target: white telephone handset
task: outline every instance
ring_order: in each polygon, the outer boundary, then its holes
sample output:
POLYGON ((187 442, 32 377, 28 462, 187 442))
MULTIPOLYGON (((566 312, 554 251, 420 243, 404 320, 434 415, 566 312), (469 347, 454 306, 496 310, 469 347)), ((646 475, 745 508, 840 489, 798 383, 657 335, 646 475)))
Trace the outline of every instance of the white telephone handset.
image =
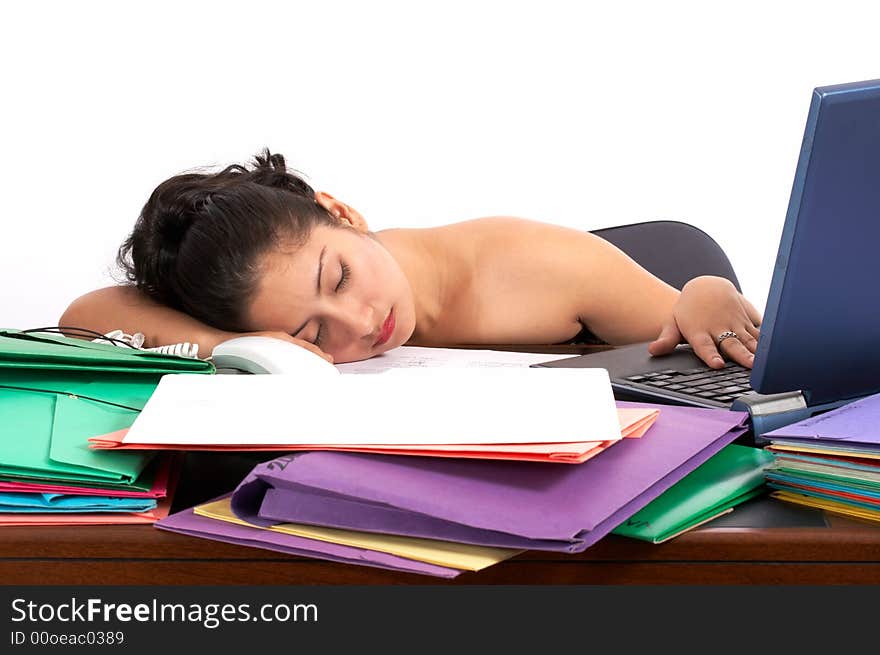
POLYGON ((309 371, 322 372, 328 374, 339 374, 338 369, 318 355, 305 348, 283 340, 264 336, 244 336, 230 339, 215 346, 210 359, 217 369, 232 369, 257 374, 301 374, 309 371))

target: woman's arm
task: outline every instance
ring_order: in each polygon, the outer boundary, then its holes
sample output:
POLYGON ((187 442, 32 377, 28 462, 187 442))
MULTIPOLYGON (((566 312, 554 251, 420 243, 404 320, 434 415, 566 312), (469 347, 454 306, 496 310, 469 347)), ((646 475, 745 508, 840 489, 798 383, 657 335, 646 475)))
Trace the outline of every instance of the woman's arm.
MULTIPOLYGON (((208 357, 219 343, 244 334, 223 331, 209 326, 181 312, 157 303, 135 287, 129 286, 115 286, 92 291, 74 300, 59 320, 59 326, 84 328, 105 334, 117 328, 128 334, 139 332, 145 335, 144 348, 184 342, 198 343, 200 358, 208 357)), ((310 343, 279 332, 246 333, 282 339, 306 348, 332 362, 332 358, 310 343)))
POLYGON ((493 300, 492 305, 505 305, 509 316, 515 310, 523 327, 544 322, 548 336, 552 325, 546 317, 556 317, 563 325, 578 322, 586 326, 598 337, 613 345, 652 341, 650 351, 654 356, 670 352, 678 342, 689 341, 698 356, 712 367, 723 366, 714 338, 728 330, 734 330, 741 339, 724 339, 724 354, 745 366, 751 366, 751 354, 755 348, 760 316, 729 281, 719 277, 705 276, 692 280, 680 292, 647 271, 614 245, 593 234, 570 228, 509 217, 497 217, 473 223, 471 230, 479 230, 477 266, 483 272, 482 295, 493 300))
POLYGON ((760 315, 729 280, 714 276, 701 276, 691 280, 679 291, 652 275, 615 246, 594 235, 571 230, 566 238, 553 240, 560 283, 575 304, 579 317, 596 335, 613 344, 650 341, 649 352, 653 355, 669 354, 679 343, 688 342, 699 357, 711 367, 720 368, 725 364, 721 352, 742 366, 751 367, 759 333, 760 315), (716 337, 727 331, 734 331, 739 338, 725 339, 720 349, 716 337))
POLYGON ((234 336, 230 333, 212 328, 185 314, 157 303, 135 287, 127 286, 114 286, 92 291, 74 300, 59 319, 59 326, 84 328, 105 334, 115 329, 131 334, 138 332, 143 333, 145 338, 144 347, 152 347, 188 341, 199 344, 199 356, 208 356, 217 344, 234 336))

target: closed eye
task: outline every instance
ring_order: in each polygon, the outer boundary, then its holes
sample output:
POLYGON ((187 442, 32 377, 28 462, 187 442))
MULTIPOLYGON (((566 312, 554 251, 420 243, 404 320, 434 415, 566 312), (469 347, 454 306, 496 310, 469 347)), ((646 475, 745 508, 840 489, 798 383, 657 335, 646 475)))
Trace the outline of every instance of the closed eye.
MULTIPOLYGON (((340 278, 334 290, 335 293, 338 293, 345 289, 350 280, 350 267, 344 262, 340 260, 340 278)), ((320 323, 314 339, 312 343, 320 348, 324 337, 325 327, 323 323, 320 323)))
POLYGON ((347 285, 350 279, 350 267, 344 262, 340 261, 340 267, 341 273, 339 281, 335 288, 335 292, 338 293, 344 289, 347 285))

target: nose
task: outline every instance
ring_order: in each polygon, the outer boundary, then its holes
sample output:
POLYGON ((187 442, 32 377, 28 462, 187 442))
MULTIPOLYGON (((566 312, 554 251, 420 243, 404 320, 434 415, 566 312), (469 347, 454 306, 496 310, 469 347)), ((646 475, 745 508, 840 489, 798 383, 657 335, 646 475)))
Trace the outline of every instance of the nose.
POLYGON ((366 341, 371 345, 379 337, 375 311, 368 303, 352 303, 341 307, 337 318, 342 328, 347 335, 349 339, 366 341))

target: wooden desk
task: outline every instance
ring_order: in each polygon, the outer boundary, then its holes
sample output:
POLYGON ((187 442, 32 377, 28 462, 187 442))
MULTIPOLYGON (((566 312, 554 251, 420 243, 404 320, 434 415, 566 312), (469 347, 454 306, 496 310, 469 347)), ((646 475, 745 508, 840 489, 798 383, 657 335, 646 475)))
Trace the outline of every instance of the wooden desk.
MULTIPOLYGON (((149 526, 101 526, 86 528, 37 528, 11 527, 0 530, 0 578, 6 584, 477 584, 880 584, 880 526, 834 518, 825 524, 771 528, 706 526, 659 546, 610 535, 581 554, 571 555, 531 551, 480 572, 463 574, 450 583, 429 577, 288 556, 266 550, 231 545, 164 532, 149 526)), ((783 503, 765 498, 754 502, 754 508, 783 503)))
MULTIPOLYGON (((531 551, 478 573, 464 573, 451 583, 430 577, 289 556, 267 550, 231 545, 161 531, 150 526, 99 526, 84 528, 40 527, 9 527, 0 529, 0 580, 8 584, 486 584, 880 584, 880 525, 841 518, 762 497, 739 508, 732 514, 659 546, 610 535, 581 554, 572 555, 531 551)), ((189 453, 174 508, 179 510, 230 490, 256 462, 272 454, 216 453, 189 453)), ((578 352, 586 348, 550 347, 543 352, 563 353, 578 352)))

